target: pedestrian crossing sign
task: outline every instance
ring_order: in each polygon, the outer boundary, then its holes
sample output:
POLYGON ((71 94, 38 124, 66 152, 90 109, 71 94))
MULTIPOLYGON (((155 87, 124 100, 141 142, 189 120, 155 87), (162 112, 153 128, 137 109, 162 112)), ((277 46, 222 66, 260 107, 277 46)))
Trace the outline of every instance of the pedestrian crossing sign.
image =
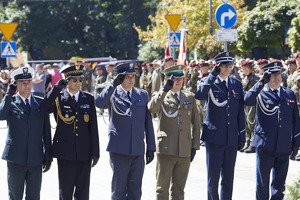
POLYGON ((179 32, 172 32, 174 33, 170 33, 169 40, 170 47, 179 47, 180 45, 180 41, 181 33, 179 32))
POLYGON ((16 42, 1 42, 1 57, 3 58, 12 57, 16 57, 16 42))

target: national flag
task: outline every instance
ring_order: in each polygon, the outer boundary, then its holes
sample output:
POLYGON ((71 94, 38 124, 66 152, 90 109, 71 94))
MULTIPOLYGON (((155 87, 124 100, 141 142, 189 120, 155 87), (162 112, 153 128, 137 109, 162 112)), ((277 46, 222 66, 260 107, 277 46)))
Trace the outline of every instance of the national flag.
POLYGON ((180 64, 187 65, 186 54, 186 36, 185 36, 187 29, 181 29, 181 35, 180 44, 180 48, 178 60, 178 64, 180 64))

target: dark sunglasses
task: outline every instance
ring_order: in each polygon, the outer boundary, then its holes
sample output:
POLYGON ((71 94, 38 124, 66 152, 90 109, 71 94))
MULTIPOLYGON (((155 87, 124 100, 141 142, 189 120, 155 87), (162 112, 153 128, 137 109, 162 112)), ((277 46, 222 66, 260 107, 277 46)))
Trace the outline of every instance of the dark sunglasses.
POLYGON ((82 82, 84 80, 81 78, 72 78, 73 83, 76 83, 77 81, 82 82))

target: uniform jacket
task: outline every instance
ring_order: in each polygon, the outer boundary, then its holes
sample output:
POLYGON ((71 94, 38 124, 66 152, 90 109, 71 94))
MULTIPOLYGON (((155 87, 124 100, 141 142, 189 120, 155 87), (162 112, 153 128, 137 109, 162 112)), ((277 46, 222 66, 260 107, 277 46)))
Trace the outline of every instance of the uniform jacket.
POLYGON ((245 142, 245 118, 244 113, 243 94, 243 90, 241 82, 236 78, 228 76, 228 94, 226 94, 226 89, 224 84, 217 78, 211 74, 209 76, 201 80, 201 83, 195 95, 197 99, 202 100, 206 100, 207 106, 203 128, 201 140, 211 143, 221 145, 233 146, 238 145, 239 142, 245 142), (213 95, 218 104, 226 100, 229 102, 224 106, 217 106, 212 100, 209 94, 210 89, 213 95))
POLYGON ((151 113, 156 113, 160 119, 158 123, 158 129, 156 134, 157 144, 157 151, 159 154, 176 155, 180 157, 189 157, 191 152, 192 148, 196 149, 200 149, 200 121, 194 96, 195 95, 191 93, 186 91, 180 91, 180 99, 179 106, 175 96, 170 92, 166 93, 162 91, 160 91, 153 94, 151 100, 148 104, 148 107, 151 113), (168 114, 172 114, 178 111, 178 115, 175 117, 168 117, 163 110, 163 107, 168 114))
POLYGON ((155 92, 159 91, 161 87, 161 72, 160 68, 158 68, 153 71, 152 79, 151 94, 153 94, 155 92))
POLYGON ((52 160, 50 152, 51 144, 51 133, 49 121, 49 116, 39 111, 39 107, 42 100, 41 97, 38 97, 31 95, 31 111, 29 115, 24 112, 25 108, 25 104, 18 93, 15 96, 7 95, 3 98, 0 104, 0 120, 6 120, 8 127, 8 133, 2 159, 6 160, 13 163, 26 166, 37 166, 42 165, 43 161, 50 161, 52 160))
POLYGON ((248 77, 246 76, 242 78, 242 80, 243 88, 244 92, 249 91, 253 86, 253 84, 254 86, 256 82, 257 83, 259 79, 258 75, 257 77, 252 71, 252 75, 251 75, 248 77))
POLYGON ((96 100, 96 106, 103 109, 108 109, 109 113, 109 128, 108 130, 109 140, 107 148, 107 151, 120 154, 134 156, 145 155, 145 145, 144 140, 146 137, 147 150, 151 151, 155 151, 155 144, 153 127, 151 115, 147 108, 148 96, 146 91, 134 87, 132 88, 131 103, 127 96, 127 95, 121 86, 113 87, 110 83, 101 93, 96 100), (121 115, 117 113, 124 113, 128 110, 128 115, 121 115), (115 106, 117 112, 116 113, 112 106, 115 106))
POLYGON ((275 94, 271 91, 270 87, 266 85, 264 86, 260 85, 260 83, 256 83, 246 94, 244 98, 246 105, 253 105, 257 102, 256 111, 256 124, 254 130, 254 137, 252 142, 252 146, 261 148, 265 150, 276 152, 286 153, 290 153, 292 147, 296 147, 300 146, 300 131, 299 126, 300 124, 298 111, 297 102, 294 92, 284 87, 280 87, 280 101, 276 100, 275 94), (277 105, 278 111, 272 114, 265 110, 273 110, 277 105), (259 104, 259 99, 261 99, 262 104, 259 104), (262 109, 264 105, 266 109, 262 109), (261 98, 258 98, 259 94, 261 98))
POLYGON ((99 157, 99 140, 98 133, 96 112, 94 104, 94 97, 89 93, 80 91, 80 92, 77 104, 76 105, 74 101, 67 91, 68 90, 60 91, 58 88, 54 87, 48 94, 45 98, 41 106, 41 111, 45 112, 50 113, 54 112, 54 116, 56 120, 57 126, 53 140, 52 151, 52 155, 57 158, 66 160, 77 161, 88 161, 92 156, 99 157), (57 114, 57 109, 55 101, 58 97, 60 109, 62 114, 65 118, 69 118, 75 115, 75 120, 70 124, 65 123, 57 114))

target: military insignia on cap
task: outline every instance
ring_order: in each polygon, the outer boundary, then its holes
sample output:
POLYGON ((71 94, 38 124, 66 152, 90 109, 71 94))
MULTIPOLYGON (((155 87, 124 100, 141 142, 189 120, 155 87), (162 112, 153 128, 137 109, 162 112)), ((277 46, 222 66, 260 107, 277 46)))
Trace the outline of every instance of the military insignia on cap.
POLYGON ((267 103, 266 108, 269 108, 269 105, 267 103))
POLYGON ((78 66, 75 66, 76 70, 79 70, 80 69, 80 65, 76 65, 78 66))
POLYGON ((226 56, 229 56, 229 52, 226 52, 226 56))
POLYGON ((28 73, 28 68, 26 67, 27 68, 23 68, 23 73, 28 73))
POLYGON ((130 69, 133 69, 133 63, 130 63, 130 69))
POLYGON ((275 66, 279 65, 275 62, 274 65, 275 66))

